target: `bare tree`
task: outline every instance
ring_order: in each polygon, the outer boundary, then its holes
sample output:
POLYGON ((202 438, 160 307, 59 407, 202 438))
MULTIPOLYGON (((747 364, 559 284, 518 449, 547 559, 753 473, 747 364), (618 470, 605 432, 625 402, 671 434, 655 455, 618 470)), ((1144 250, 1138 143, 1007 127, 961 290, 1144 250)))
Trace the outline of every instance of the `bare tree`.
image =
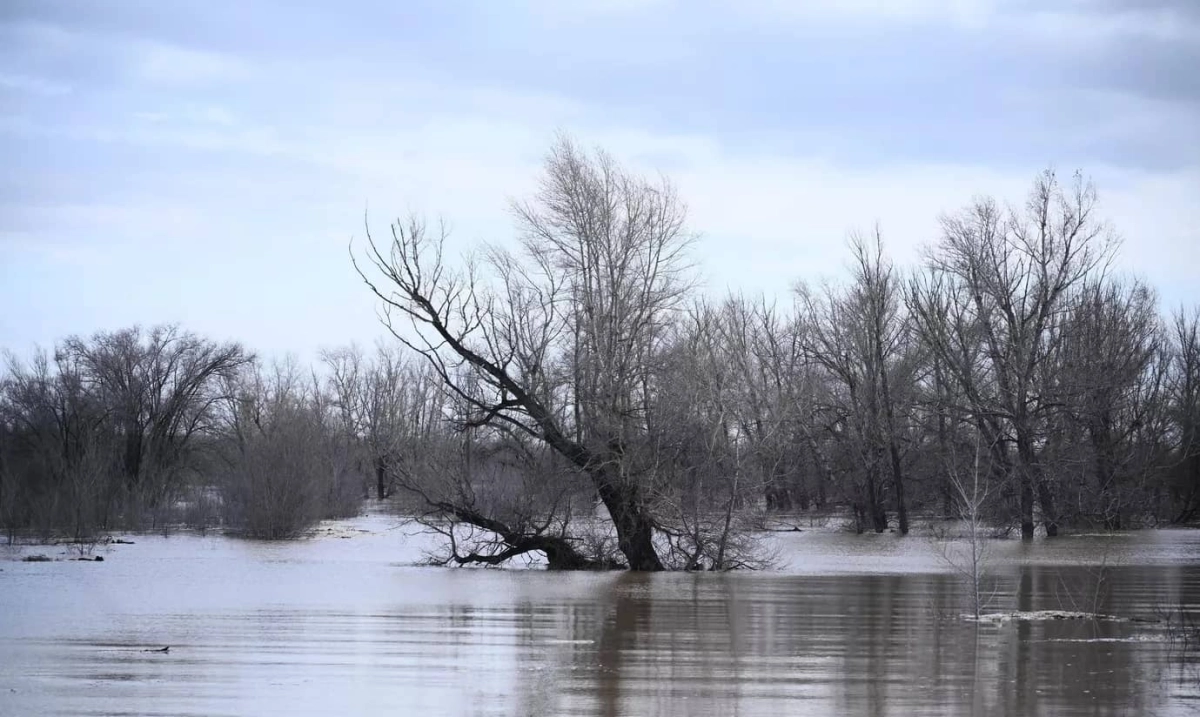
POLYGON ((356 452, 360 460, 368 463, 373 474, 377 498, 381 500, 391 495, 395 466, 404 447, 412 394, 410 382, 421 380, 399 350, 381 343, 369 360, 356 346, 322 352, 322 359, 328 370, 327 380, 341 435, 348 442, 347 449, 356 452))
POLYGON ((545 556, 550 570, 604 569, 617 566, 612 549, 589 525, 590 489, 586 476, 550 448, 522 436, 475 429, 459 432, 446 425, 420 443, 419 451, 406 455, 397 465, 398 487, 422 499, 414 519, 443 538, 441 547, 429 557, 434 564, 475 564, 494 565, 539 552, 545 556), (583 536, 573 530, 582 522, 583 536))
POLYGON ((908 533, 909 526, 902 460, 900 416, 895 383, 911 383, 913 364, 906 360, 909 347, 907 322, 892 264, 885 258, 878 228, 871 238, 856 234, 851 237, 853 283, 845 288, 827 286, 821 295, 800 287, 798 292, 806 311, 806 355, 824 370, 835 388, 830 394, 836 401, 828 407, 835 416, 832 433, 852 463, 847 469, 859 477, 854 500, 860 530, 864 513, 877 533, 886 530, 885 486, 890 478, 901 533, 908 533))
POLYGON ((124 489, 155 509, 168 501, 179 486, 196 436, 208 427, 214 405, 221 397, 218 386, 252 358, 237 343, 219 344, 171 326, 158 326, 143 334, 139 327, 110 333, 100 332, 87 341, 77 337, 67 338, 58 353, 80 364, 83 379, 111 412, 110 420, 122 438, 122 466, 125 479, 124 489))
POLYGON ((1174 315, 1170 334, 1171 346, 1168 385, 1169 409, 1175 446, 1173 453, 1171 486, 1177 508, 1172 522, 1183 523, 1192 522, 1200 511, 1200 308, 1187 312, 1181 308, 1174 315))
MULTIPOLYGON (((851 238, 854 286, 852 291, 862 314, 862 327, 866 334, 865 366, 867 370, 868 405, 871 412, 872 434, 878 438, 877 450, 886 449, 891 472, 899 530, 907 535, 909 527, 900 444, 900 431, 897 416, 896 394, 893 390, 890 375, 898 369, 910 368, 912 364, 902 361, 907 349, 908 326, 891 262, 884 257, 882 235, 877 227, 871 240, 857 234, 851 238)), ((899 376, 902 383, 912 382, 911 372, 899 376)))
POLYGON ((1162 465, 1163 423, 1160 418, 1165 362, 1159 360, 1162 354, 1160 325, 1153 293, 1141 283, 1109 280, 1086 284, 1073 301, 1064 326, 1065 335, 1060 348, 1061 364, 1043 384, 1055 386, 1064 408, 1060 421, 1051 420, 1047 438, 1050 448, 1066 455, 1059 463, 1063 473, 1081 475, 1074 503, 1085 518, 1096 519, 1109 529, 1118 529, 1139 495, 1144 496, 1156 465, 1162 465), (1073 458, 1081 461, 1080 470, 1073 470, 1073 458))
POLYGON ((988 558, 988 546, 985 519, 985 510, 991 494, 991 486, 980 466, 981 457, 980 434, 976 432, 972 463, 969 472, 965 474, 956 455, 951 454, 947 467, 954 492, 954 500, 959 518, 965 525, 966 530, 967 552, 965 556, 954 555, 951 545, 947 544, 944 554, 951 566, 968 582, 974 618, 978 620, 987 601, 983 586, 988 558))
MULTIPOLYGON (((764 567, 771 558, 754 535, 753 525, 761 519, 761 500, 773 470, 756 451, 756 439, 747 432, 758 409, 747 402, 743 359, 733 356, 740 348, 726 337, 739 319, 730 303, 720 307, 698 302, 676 328, 666 359, 667 371, 648 410, 649 443, 642 448, 641 461, 654 464, 653 498, 658 527, 666 539, 665 563, 673 568, 721 570, 764 567)), ((759 426, 759 437, 769 440, 778 426, 759 426)))
POLYGON ((1095 217, 1096 192, 1077 175, 1071 187, 1062 186, 1052 171, 1040 174, 1023 210, 1002 211, 994 201, 982 198, 960 213, 942 218, 942 240, 927 256, 928 277, 916 284, 909 303, 922 337, 971 404, 974 417, 992 433, 1010 435, 1016 449, 1011 470, 1018 484, 1022 535, 1031 538, 1034 530, 1034 498, 1036 493, 1048 536, 1058 534, 1053 478, 1045 473, 1039 457, 1040 431, 1054 403, 1039 387, 1062 336, 1060 319, 1072 290, 1106 267, 1115 243, 1106 226, 1095 217))
POLYGON ((534 201, 513 206, 522 235, 522 256, 493 249, 487 256, 493 282, 485 286, 473 262, 457 273, 442 263, 443 234, 431 238, 420 221, 393 225, 391 246, 385 253, 368 233, 366 266, 354 260, 360 275, 383 304, 385 323, 400 340, 426 358, 445 385, 467 408, 458 418, 463 427, 501 426, 542 441, 588 475, 615 525, 620 549, 633 570, 657 570, 663 567, 653 546, 654 522, 645 493, 643 468, 627 458, 644 427, 644 404, 650 384, 650 369, 668 314, 676 310, 688 287, 686 253, 691 237, 684 229, 684 208, 665 179, 656 185, 628 174, 603 152, 590 158, 564 138, 550 151, 540 192, 534 201), (466 375, 480 388, 469 392, 461 384, 466 375), (407 318, 411 333, 398 323, 407 318))
POLYGON ((331 420, 332 410, 316 381, 309 378, 291 359, 265 368, 257 365, 227 380, 225 420, 224 469, 219 480, 227 521, 250 537, 273 539, 296 537, 321 518, 342 517, 355 513, 361 493, 361 473, 355 472, 352 460, 344 453, 331 420))
POLYGON ((28 365, 9 355, 7 377, 3 386, 3 409, 11 424, 11 443, 6 472, 12 472, 8 513, 11 531, 18 520, 37 527, 46 535, 58 528, 66 528, 77 542, 88 538, 107 521, 108 487, 117 470, 116 437, 105 427, 106 411, 104 405, 88 390, 84 366, 60 352, 52 359, 46 351, 37 351, 28 365), (15 504, 19 497, 24 505, 15 504))
POLYGON ((737 434, 745 461, 757 475, 768 510, 787 511, 809 507, 811 487, 805 480, 804 464, 807 457, 807 382, 803 343, 798 321, 761 299, 752 302, 742 297, 733 297, 724 303, 716 330, 736 376, 736 389, 733 404, 736 416, 737 434))

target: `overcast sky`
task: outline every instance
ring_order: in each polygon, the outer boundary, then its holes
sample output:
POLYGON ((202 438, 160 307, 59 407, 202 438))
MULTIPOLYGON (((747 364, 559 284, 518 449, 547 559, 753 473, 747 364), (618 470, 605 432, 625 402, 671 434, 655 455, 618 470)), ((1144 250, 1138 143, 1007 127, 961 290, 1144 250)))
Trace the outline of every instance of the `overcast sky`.
POLYGON ((320 348, 380 336, 373 303, 347 261, 347 241, 361 234, 365 208, 377 229, 410 210, 450 220, 457 246, 510 237, 507 201, 527 195, 556 129, 608 149, 626 164, 671 175, 687 203, 708 291, 785 292, 792 282, 841 272, 847 231, 879 222, 893 257, 907 265, 937 234, 937 216, 985 193, 1018 203, 1040 168, 1081 169, 1096 181, 1103 211, 1125 240, 1118 266, 1150 280, 1168 306, 1200 303, 1200 7, 1196 0, 830 0, 457 2, 425 1, 1 0, 0 16, 0 345, 22 352, 72 333, 175 321, 212 337, 238 339, 269 356, 292 350, 307 360, 320 348))

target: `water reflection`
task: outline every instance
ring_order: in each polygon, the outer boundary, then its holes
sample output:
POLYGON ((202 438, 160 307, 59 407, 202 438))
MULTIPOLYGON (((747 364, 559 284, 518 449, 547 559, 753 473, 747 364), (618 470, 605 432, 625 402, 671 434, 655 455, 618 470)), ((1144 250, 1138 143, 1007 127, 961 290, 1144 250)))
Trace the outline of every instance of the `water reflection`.
MULTIPOLYGON (((1063 620, 974 626, 956 618, 966 597, 947 576, 882 575, 853 577, 621 576, 612 582, 605 612, 597 625, 577 624, 575 640, 599 630, 595 651, 579 650, 561 714, 770 714, 802 712, 881 715, 932 714, 960 715, 1051 714, 1168 714, 1183 709, 1177 698, 1193 684, 1172 675, 1169 665, 1180 661, 1144 624, 1063 620)), ((1063 585, 1087 586, 1088 571, 1035 566, 1018 572, 995 598, 996 608, 1026 610, 1062 609, 1063 585)), ((1157 579, 1171 575, 1197 585, 1196 569, 1111 570, 1108 577, 1142 602, 1160 587, 1157 579)), ((1136 606, 1106 602, 1102 610, 1124 613, 1136 606)))
MULTIPOLYGON (((814 714, 877 715, 1185 715, 1199 697, 1196 655, 1179 651, 1152 624, 1136 622, 1050 621, 974 625, 959 618, 969 602, 962 583, 910 542, 865 542, 853 536, 822 535, 792 547, 792 574, 551 574, 540 572, 397 568, 395 540, 386 538, 262 547, 203 539, 148 540, 97 565, 4 563, 0 579, 0 714, 200 714, 739 715, 814 714), (168 643, 170 653, 145 652, 168 643)), ((1053 560, 1020 543, 1002 544, 988 610, 1090 609, 1148 619, 1178 607, 1200 610, 1200 568, 1194 562, 1195 542, 1171 535, 1168 546, 1103 548, 1105 559, 1063 564, 1070 554, 1052 552, 1053 560)))

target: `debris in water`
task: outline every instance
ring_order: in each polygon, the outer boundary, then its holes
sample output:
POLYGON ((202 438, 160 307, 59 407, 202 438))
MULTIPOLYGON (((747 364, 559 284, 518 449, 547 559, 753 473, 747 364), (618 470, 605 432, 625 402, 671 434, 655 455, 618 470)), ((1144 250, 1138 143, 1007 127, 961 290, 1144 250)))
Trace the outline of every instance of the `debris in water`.
POLYGON ((1114 622, 1127 622, 1128 619, 1117 616, 1083 612, 1054 610, 1045 610, 1041 611, 1020 611, 1001 613, 990 613, 981 615, 977 618, 973 615, 962 615, 964 619, 973 621, 977 620, 982 623, 1000 623, 1012 621, 1084 620, 1090 620, 1114 622))

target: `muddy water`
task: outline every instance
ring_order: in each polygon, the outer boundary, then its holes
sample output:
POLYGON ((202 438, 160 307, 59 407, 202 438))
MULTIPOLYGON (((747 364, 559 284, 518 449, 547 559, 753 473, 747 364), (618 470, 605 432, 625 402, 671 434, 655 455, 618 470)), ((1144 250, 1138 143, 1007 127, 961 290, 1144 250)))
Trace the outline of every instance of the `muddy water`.
MULTIPOLYGON (((105 562, 17 563, 20 550, 0 554, 0 714, 165 715, 779 715, 1159 715, 1194 714, 1200 707, 1200 661, 1154 623, 1057 620, 976 625, 958 618, 967 603, 964 585, 927 540, 808 532, 778 536, 782 567, 771 573, 718 575, 549 574, 541 571, 454 570, 414 567, 422 540, 377 517, 339 526, 326 537, 280 546, 200 536, 136 537, 136 544, 101 549, 105 562), (169 653, 144 651, 170 645, 169 653)), ((1200 532, 1163 531, 1124 536, 1071 537, 1030 544, 1008 541, 991 544, 988 611, 1091 609, 1149 620, 1183 607, 1200 612, 1200 532)))

